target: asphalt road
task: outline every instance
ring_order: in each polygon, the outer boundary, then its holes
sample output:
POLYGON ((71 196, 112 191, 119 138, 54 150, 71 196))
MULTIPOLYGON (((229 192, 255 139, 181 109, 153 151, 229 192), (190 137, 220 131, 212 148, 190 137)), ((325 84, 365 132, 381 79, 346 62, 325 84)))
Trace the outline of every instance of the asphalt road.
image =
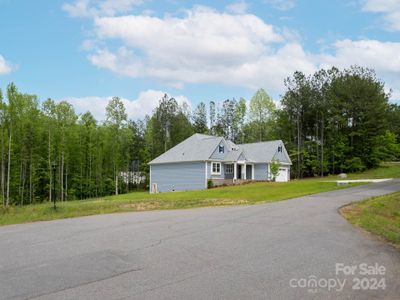
POLYGON ((352 188, 262 205, 114 214, 0 227, 0 299, 246 299, 400 299, 400 253, 391 246, 353 227, 337 213, 337 208, 352 201, 400 190, 400 180, 352 188), (336 263, 348 270, 353 266, 357 268, 352 275, 336 274, 336 263), (369 267, 380 274, 362 276, 363 267, 369 267), (310 279, 317 279, 317 286, 303 287, 314 282, 310 279), (358 281, 361 290, 353 290, 358 281), (342 291, 337 280, 344 284, 342 291))

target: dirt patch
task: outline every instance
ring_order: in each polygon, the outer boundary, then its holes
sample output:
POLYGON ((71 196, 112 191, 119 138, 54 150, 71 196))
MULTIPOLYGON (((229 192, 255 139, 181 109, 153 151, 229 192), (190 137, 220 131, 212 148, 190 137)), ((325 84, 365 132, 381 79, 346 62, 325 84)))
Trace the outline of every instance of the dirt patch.
POLYGON ((139 211, 152 210, 158 209, 160 208, 160 204, 158 203, 141 202, 137 203, 132 203, 120 205, 119 207, 123 209, 131 209, 139 211))
POLYGON ((230 199, 226 198, 228 199, 216 199, 212 202, 216 205, 240 205, 249 204, 249 201, 244 199, 230 199))

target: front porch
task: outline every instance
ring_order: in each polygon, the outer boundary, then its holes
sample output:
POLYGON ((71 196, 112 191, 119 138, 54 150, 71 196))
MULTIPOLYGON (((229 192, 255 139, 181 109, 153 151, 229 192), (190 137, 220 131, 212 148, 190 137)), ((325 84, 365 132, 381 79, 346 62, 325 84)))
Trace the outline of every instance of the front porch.
POLYGON ((242 184, 254 180, 254 164, 250 163, 247 163, 243 161, 243 162, 224 163, 222 178, 213 178, 212 180, 215 186, 225 185, 229 185, 242 184))

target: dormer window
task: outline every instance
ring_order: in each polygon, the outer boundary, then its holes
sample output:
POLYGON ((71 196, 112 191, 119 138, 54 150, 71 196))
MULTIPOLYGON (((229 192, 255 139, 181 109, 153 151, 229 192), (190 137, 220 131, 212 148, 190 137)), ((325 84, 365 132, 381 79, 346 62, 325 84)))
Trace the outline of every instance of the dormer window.
POLYGON ((278 152, 283 152, 283 150, 282 146, 279 146, 278 148, 278 152))
POLYGON ((219 153, 224 153, 224 146, 221 146, 220 144, 219 149, 219 153))

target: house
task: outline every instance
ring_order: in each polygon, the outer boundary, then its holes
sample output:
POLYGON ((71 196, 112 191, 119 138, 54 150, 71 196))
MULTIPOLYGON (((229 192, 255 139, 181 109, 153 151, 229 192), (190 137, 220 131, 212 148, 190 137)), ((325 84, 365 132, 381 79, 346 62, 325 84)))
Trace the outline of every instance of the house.
POLYGON ((272 176, 270 170, 270 165, 273 160, 279 161, 280 166, 276 181, 288 181, 290 178, 290 170, 291 162, 282 140, 245 144, 236 144, 224 138, 201 134, 195 134, 148 163, 150 167, 150 192, 161 192, 206 189, 209 180, 212 180, 214 185, 231 184, 240 183, 244 181, 265 181, 272 180, 272 176))

